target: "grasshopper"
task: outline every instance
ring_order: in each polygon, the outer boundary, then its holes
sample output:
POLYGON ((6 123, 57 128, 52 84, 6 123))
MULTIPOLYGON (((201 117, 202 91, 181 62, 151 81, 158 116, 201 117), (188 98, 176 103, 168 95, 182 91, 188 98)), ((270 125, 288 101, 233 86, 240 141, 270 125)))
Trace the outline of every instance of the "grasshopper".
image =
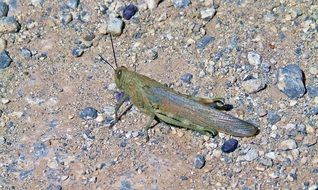
POLYGON ((248 137, 257 135, 259 131, 256 126, 248 122, 235 117, 222 111, 224 103, 223 98, 215 98, 211 99, 189 96, 175 91, 164 84, 160 83, 155 80, 131 70, 123 66, 118 67, 113 42, 111 35, 110 36, 113 54, 116 68, 115 68, 105 59, 99 54, 100 58, 109 65, 115 72, 115 81, 117 88, 125 92, 124 96, 117 104, 115 108, 115 124, 118 120, 118 110, 129 97, 133 105, 149 116, 149 119, 144 129, 145 129, 146 138, 149 140, 148 131, 152 126, 153 120, 158 119, 172 125, 206 133, 207 132, 215 136, 219 131, 233 136, 242 137, 248 137), (210 107, 211 104, 220 105, 221 102, 221 106, 210 107))

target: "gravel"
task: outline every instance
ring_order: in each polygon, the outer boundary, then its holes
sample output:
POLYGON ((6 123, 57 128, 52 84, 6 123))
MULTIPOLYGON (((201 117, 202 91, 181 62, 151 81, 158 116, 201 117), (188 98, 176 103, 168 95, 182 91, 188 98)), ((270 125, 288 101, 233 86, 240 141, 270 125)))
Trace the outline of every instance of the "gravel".
POLYGON ((261 56, 255 52, 248 52, 247 59, 248 57, 248 62, 252 65, 260 65, 262 60, 261 61, 261 56))
POLYGON ((189 7, 189 5, 191 1, 189 0, 172 0, 173 3, 176 8, 186 8, 188 5, 189 7))
POLYGON ((0 17, 6 17, 8 13, 9 9, 9 7, 6 3, 1 1, 0 4, 0 17))
POLYGON ((72 9, 76 9, 79 5, 80 4, 80 0, 68 0, 66 4, 67 4, 68 7, 72 9))
POLYGON ((305 94, 306 90, 304 84, 304 78, 303 73, 301 69, 298 65, 292 64, 290 64, 278 70, 278 83, 277 85, 279 90, 280 90, 290 98, 299 98, 303 96, 305 94))
POLYGON ((247 80, 242 82, 242 86, 247 93, 254 93, 258 92, 262 90, 266 87, 265 82, 264 84, 263 80, 259 79, 249 79, 251 80, 247 80))
POLYGON ((5 51, 1 51, 3 52, 0 52, 0 70, 3 69, 4 69, 10 66, 10 64, 12 61, 12 60, 8 54, 9 53, 5 51))
POLYGON ((206 161, 204 156, 202 155, 197 155, 195 158, 194 162, 194 166, 196 169, 200 169, 204 167, 206 161))
POLYGON ((124 23, 120 18, 110 18, 110 20, 108 22, 107 31, 113 35, 121 35, 122 31, 123 31, 124 23))
POLYGON ((235 151, 238 146, 238 140, 234 139, 230 139, 226 141, 225 141, 221 148, 222 151, 226 153, 229 153, 235 151))
POLYGON ((13 17, 3 17, 1 18, 0 19, 0 35, 1 33, 5 34, 10 33, 15 33, 19 31, 21 27, 18 21, 13 17))
POLYGON ((191 79, 192 81, 193 75, 190 73, 186 73, 182 75, 180 79, 181 79, 181 81, 185 82, 183 83, 191 84, 191 79))
POLYGON ((279 149, 286 151, 294 149, 298 148, 297 147, 296 141, 292 139, 290 139, 282 141, 279 145, 279 149))
POLYGON ((202 19, 206 21, 209 21, 213 18, 216 13, 216 9, 213 7, 212 8, 208 8, 202 9, 200 12, 201 16, 201 20, 202 19))
POLYGON ((138 9, 135 5, 131 4, 130 4, 124 8, 123 13, 123 18, 127 20, 129 20, 135 15, 138 10, 138 9))
POLYGON ((97 110, 91 107, 87 107, 85 108, 81 111, 80 112, 79 114, 80 118, 84 119, 85 120, 96 119, 97 115, 97 110))
POLYGON ((205 48, 215 40, 215 38, 211 36, 205 36, 203 37, 198 41, 196 47, 198 48, 196 49, 203 50, 205 48))

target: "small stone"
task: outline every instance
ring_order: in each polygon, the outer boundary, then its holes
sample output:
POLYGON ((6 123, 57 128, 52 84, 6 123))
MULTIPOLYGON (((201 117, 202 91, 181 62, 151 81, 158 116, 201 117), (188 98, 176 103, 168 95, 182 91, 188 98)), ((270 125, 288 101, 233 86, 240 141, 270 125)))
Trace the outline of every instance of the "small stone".
POLYGON ((290 64, 285 67, 278 70, 278 89, 288 96, 290 98, 299 98, 303 96, 305 94, 306 90, 304 84, 304 79, 302 71, 299 66, 294 64, 290 64))
POLYGON ((202 50, 211 43, 215 40, 215 38, 211 36, 207 36, 207 35, 203 37, 197 42, 196 46, 198 48, 196 49, 202 50))
POLYGON ((281 118, 277 113, 270 111, 269 113, 268 111, 267 117, 268 115, 267 120, 271 125, 275 125, 277 122, 281 120, 281 118))
POLYGON ((148 57, 152 60, 154 60, 158 58, 158 52, 152 49, 147 52, 148 53, 148 57))
POLYGON ((197 155, 195 158, 194 162, 194 166, 196 169, 200 169, 204 167, 206 160, 205 162, 205 157, 202 155, 197 155))
POLYGON ((262 158, 259 160, 259 164, 260 163, 265 166, 272 167, 273 165, 273 163, 271 159, 267 158, 262 158))
POLYGON ((190 3, 192 1, 188 0, 172 0, 173 3, 176 8, 183 8, 187 7, 190 3))
POLYGON ((255 148, 251 148, 246 154, 244 157, 246 161, 251 161, 255 160, 258 156, 258 152, 255 148))
POLYGON ((276 18, 276 16, 272 13, 266 13, 263 17, 266 23, 267 22, 273 22, 276 18))
POLYGON ((112 91, 116 89, 116 83, 110 83, 107 88, 108 90, 112 91))
POLYGON ((146 0, 146 3, 149 9, 153 9, 157 7, 161 0, 146 0))
MULTIPOLYGON (((121 100, 125 97, 125 93, 123 92, 115 92, 114 95, 115 98, 117 102, 123 101, 121 100)), ((114 89, 113 87, 113 91, 116 87, 116 85, 114 89)))
POLYGON ((0 33, 6 34, 7 33, 14 33, 19 31, 21 26, 20 25, 17 20, 13 17, 3 17, 1 18, 0 19, 0 33))
POLYGON ((202 69, 199 73, 199 78, 203 78, 206 74, 202 69))
POLYGON ((318 66, 313 66, 309 68, 309 72, 313 75, 317 75, 318 73, 318 66))
POLYGON ((187 180, 188 180, 188 177, 186 176, 180 176, 180 178, 182 181, 187 180))
POLYGON ((238 141, 235 139, 230 139, 226 141, 225 141, 221 148, 222 151, 226 153, 229 153, 234 151, 238 146, 238 141))
POLYGON ((289 150, 295 149, 297 148, 297 144, 296 144, 295 140, 291 139, 286 140, 282 141, 279 145, 279 149, 286 151, 289 150))
POLYGON ((307 85, 307 91, 310 98, 318 97, 318 87, 317 86, 313 86, 309 85, 308 87, 307 85))
POLYGON ((248 52, 248 57, 247 55, 248 61, 251 65, 260 65, 261 63, 261 56, 255 52, 248 52))
POLYGON ((1 98, 1 103, 3 104, 7 104, 11 101, 9 99, 5 98, 1 98))
POLYGON ((264 82, 260 79, 249 79, 251 80, 247 80, 242 82, 242 86, 247 93, 254 93, 258 92, 262 90, 266 87, 264 82))
POLYGON ((95 121, 101 123, 105 120, 104 119, 103 115, 99 114, 96 118, 95 121))
POLYGON ((305 137, 303 141, 303 145, 307 146, 311 146, 317 143, 317 138, 313 135, 309 135, 305 137))
POLYGON ((5 137, 1 136, 0 139, 0 145, 3 145, 6 141, 5 137))
POLYGON ((45 157, 48 153, 48 152, 47 148, 45 144, 41 142, 42 143, 36 143, 34 144, 34 148, 33 152, 34 156, 38 159, 38 158, 45 157))
POLYGON ((191 81, 193 77, 193 75, 189 73, 187 73, 181 76, 181 81, 182 81, 188 84, 191 84, 191 81))
POLYGON ((44 2, 44 0, 30 0, 31 5, 36 6, 42 6, 44 2))
POLYGON ((8 13, 9 9, 9 7, 6 3, 1 1, 0 4, 0 17, 6 17, 8 13))
POLYGON ((69 8, 74 9, 76 9, 78 6, 80 2, 80 0, 68 0, 68 2, 66 4, 69 8))
POLYGON ((7 45, 7 41, 5 39, 1 38, 0 39, 0 52, 4 51, 6 49, 7 45))
POLYGON ((29 49, 25 48, 21 48, 21 52, 22 56, 26 58, 30 58, 32 55, 32 53, 29 49))
POLYGON ((130 20, 132 16, 133 17, 135 15, 138 10, 138 9, 135 5, 131 4, 130 4, 124 8, 123 13, 123 18, 127 20, 130 20))
POLYGON ((0 70, 9 67, 12 60, 9 56, 7 52, 5 51, 1 51, 0 54, 0 70))
POLYGON ((121 185, 119 189, 122 190, 133 190, 134 189, 129 181, 125 180, 121 182, 121 185))
POLYGON ((107 26, 107 31, 112 34, 115 35, 121 35, 124 25, 124 22, 119 18, 110 18, 110 19, 107 26))
POLYGON ((71 13, 63 13, 62 15, 61 13, 60 20, 61 24, 66 25, 70 23, 73 19, 73 17, 71 13))
POLYGON ((80 112, 79 114, 80 118, 84 119, 85 120, 96 119, 98 115, 97 114, 97 110, 91 107, 87 107, 85 108, 81 111, 80 112))
POLYGON ((200 11, 201 16, 201 20, 202 19, 206 21, 210 21, 214 16, 216 12, 216 10, 213 6, 212 8, 207 8, 200 11))
POLYGON ((83 49, 82 49, 78 47, 76 49, 75 47, 72 51, 72 55, 75 57, 79 57, 82 56, 84 52, 83 49))

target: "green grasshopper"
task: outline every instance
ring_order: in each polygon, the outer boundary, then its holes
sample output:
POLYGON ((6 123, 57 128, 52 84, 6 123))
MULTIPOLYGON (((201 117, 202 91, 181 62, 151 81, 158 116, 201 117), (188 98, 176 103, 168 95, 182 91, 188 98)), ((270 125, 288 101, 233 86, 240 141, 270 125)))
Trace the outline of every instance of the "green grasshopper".
POLYGON ((189 129, 201 132, 207 132, 215 136, 218 131, 234 136, 241 137, 248 137, 257 135, 259 131, 256 126, 226 113, 222 112, 223 107, 221 106, 212 107, 207 105, 220 103, 224 105, 224 100, 221 98, 217 98, 211 99, 195 97, 179 93, 170 88, 166 85, 160 83, 144 75, 142 75, 123 66, 118 67, 114 48, 112 38, 110 35, 114 59, 116 67, 116 69, 100 55, 99 55, 102 60, 112 67, 115 72, 115 81, 117 88, 125 92, 125 96, 119 101, 115 108, 115 124, 118 120, 118 113, 119 109, 128 98, 130 97, 131 102, 143 112, 149 116, 149 120, 146 125, 145 130, 146 137, 148 140, 148 131, 152 126, 153 119, 158 119, 172 125, 189 129))

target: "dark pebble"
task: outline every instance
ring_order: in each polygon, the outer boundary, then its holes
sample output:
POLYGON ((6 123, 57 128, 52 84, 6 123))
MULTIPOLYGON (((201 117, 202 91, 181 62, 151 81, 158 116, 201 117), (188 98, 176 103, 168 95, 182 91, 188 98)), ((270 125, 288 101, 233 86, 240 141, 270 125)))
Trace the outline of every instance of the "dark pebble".
POLYGON ((72 51, 72 55, 75 57, 81 57, 79 56, 83 55, 84 51, 80 48, 74 48, 72 51))
POLYGON ((270 111, 269 113, 268 111, 267 118, 268 122, 272 125, 276 124, 277 122, 281 120, 281 118, 277 113, 270 111))
POLYGON ((29 49, 25 48, 21 48, 21 52, 22 56, 26 58, 30 58, 32 55, 32 53, 29 49))
POLYGON ((312 171, 312 173, 317 174, 318 174, 318 168, 314 168, 312 171))
POLYGON ((4 2, 1 1, 0 4, 0 17, 4 17, 7 16, 9 10, 9 6, 4 2))
POLYGON ((16 127, 15 126, 14 122, 10 121, 6 123, 6 127, 8 130, 12 130, 16 127))
POLYGON ((80 2, 80 0, 68 0, 67 5, 69 8, 73 9, 77 8, 80 2))
POLYGON ((307 91, 310 98, 313 98, 318 96, 318 87, 314 86, 307 86, 307 91))
POLYGON ((88 129, 87 129, 83 132, 85 137, 89 139, 94 140, 95 138, 95 136, 91 134, 92 132, 92 130, 88 129))
POLYGON ((97 116, 97 110, 91 107, 87 107, 85 108, 81 111, 80 112, 80 118, 84 119, 85 120, 95 119, 97 116))
POLYGON ((197 155, 195 158, 194 162, 194 166, 196 169, 200 169, 204 167, 206 160, 205 162, 205 157, 202 155, 197 155))
POLYGON ((186 83, 190 84, 193 77, 193 75, 189 73, 187 73, 181 76, 181 81, 185 82, 186 83))
POLYGON ((122 101, 122 100, 125 96, 125 93, 123 92, 116 92, 115 91, 114 96, 117 102, 122 101))
POLYGON ((318 107, 314 107, 312 110, 312 114, 314 115, 318 115, 318 107))
POLYGON ((225 141, 221 148, 221 150, 225 153, 229 153, 234 151, 238 146, 238 141, 235 139, 230 139, 226 141, 225 141))
POLYGON ((198 50, 199 49, 202 50, 211 43, 215 40, 215 38, 211 36, 205 36, 203 37, 198 41, 196 46, 198 50))
POLYGON ((130 20, 131 16, 132 18, 138 10, 138 9, 135 5, 131 4, 130 4, 124 8, 123 13, 123 18, 127 20, 130 20))
POLYGON ((7 52, 5 51, 1 51, 0 54, 0 69, 4 69, 8 67, 9 67, 10 64, 12 60, 9 56, 7 52))
POLYGON ((299 98, 303 96, 305 94, 306 90, 304 84, 304 78, 303 73, 301 69, 298 65, 294 64, 291 64, 279 69, 278 74, 278 86, 279 90, 280 90, 290 98, 299 98))
POLYGON ((120 190, 132 190, 133 189, 131 183, 128 181, 125 180, 121 182, 120 190))
POLYGON ((187 180, 188 180, 188 177, 186 176, 180 176, 180 178, 182 181, 187 180))
POLYGON ((278 36, 279 34, 279 38, 280 40, 284 40, 286 37, 286 36, 283 32, 279 32, 278 36))
POLYGON ((125 141, 120 142, 119 146, 122 148, 126 147, 128 143, 126 142, 128 141, 123 140, 125 141))
POLYGON ((40 158, 45 156, 49 153, 48 152, 46 145, 43 143, 35 143, 34 146, 34 151, 33 153, 36 158, 40 158))

